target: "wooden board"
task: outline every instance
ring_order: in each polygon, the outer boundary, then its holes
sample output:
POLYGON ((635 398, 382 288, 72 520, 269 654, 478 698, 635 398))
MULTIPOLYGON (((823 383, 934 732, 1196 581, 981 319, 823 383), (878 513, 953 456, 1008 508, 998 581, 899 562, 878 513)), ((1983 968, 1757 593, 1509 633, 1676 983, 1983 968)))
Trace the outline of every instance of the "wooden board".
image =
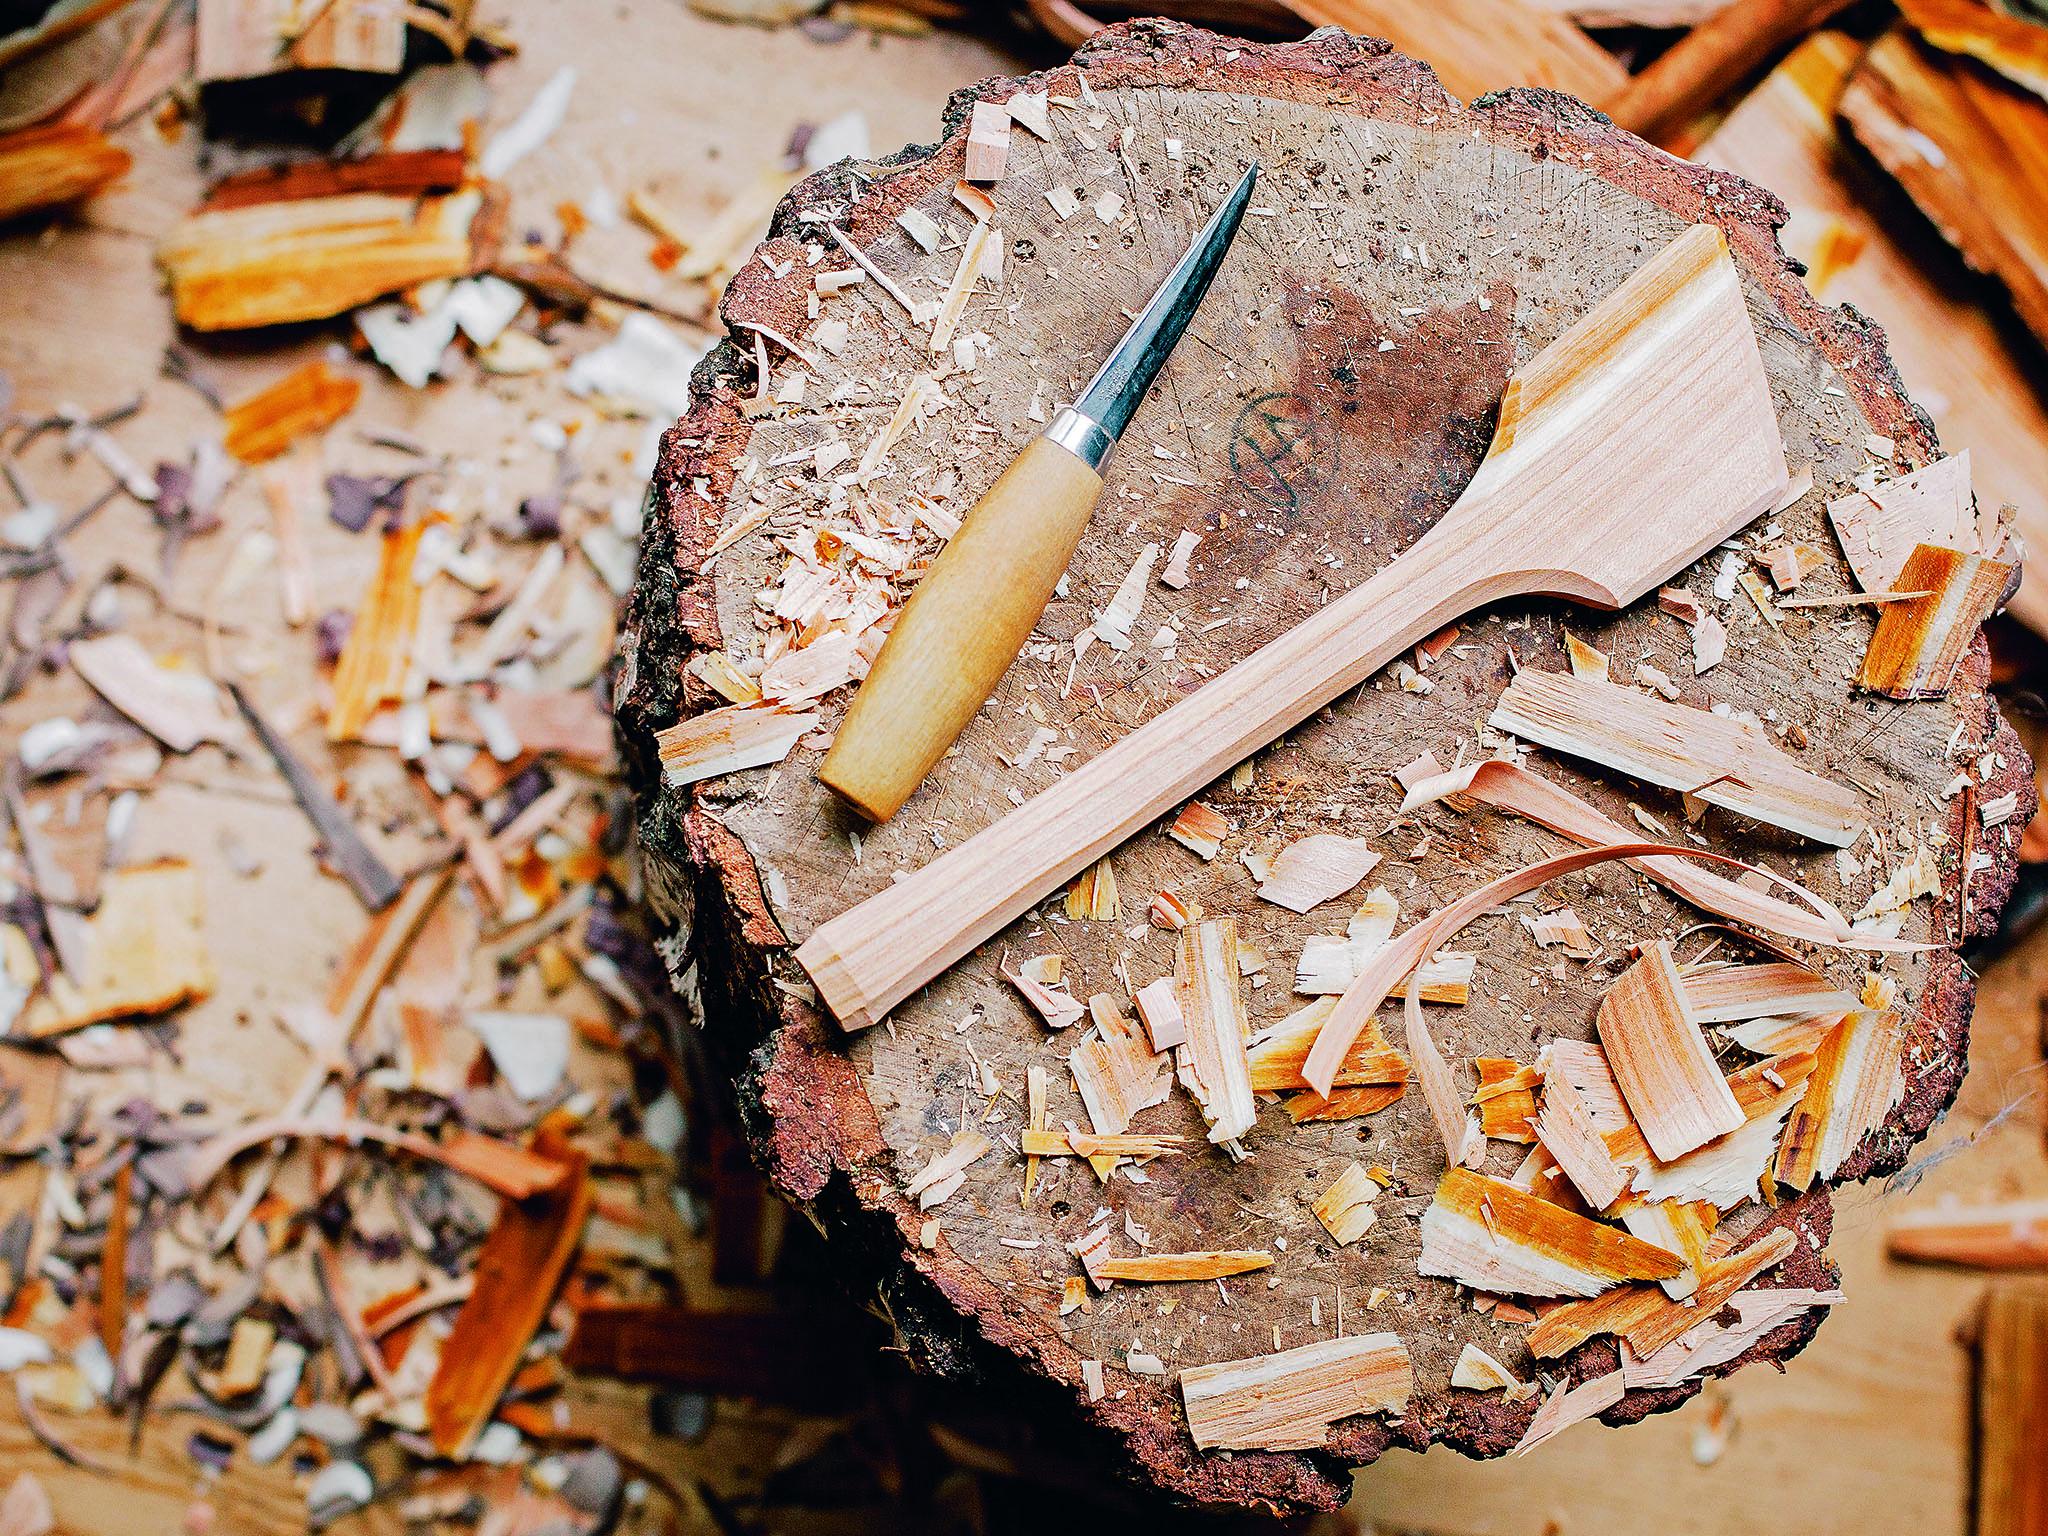
MULTIPOLYGON (((1051 1039, 997 975, 997 960, 1059 950, 1079 992, 1139 984, 1168 965, 1167 938, 1139 925, 1151 892, 1165 887, 1228 914, 1269 957, 1272 983, 1250 995, 1255 1025, 1295 1007, 1285 971, 1306 937, 1342 924, 1336 904, 1300 919, 1252 899, 1244 849, 1328 829, 1377 836, 1394 809, 1393 770, 1427 747, 1449 761, 1520 661, 1562 666, 1559 610, 1537 604, 1468 624, 1425 697, 1368 688, 1259 759, 1253 783, 1208 795, 1236 834, 1211 866, 1146 835, 1115 858, 1127 915, 1116 925, 1054 921, 1048 908, 1018 924, 850 1046, 805 1003, 783 948, 940 844, 968 836, 1053 771, 1011 771, 1040 716, 1084 755, 1310 611, 1412 541, 1464 486, 1485 443, 1503 378, 1681 228, 1711 218, 1726 230, 1745 278, 1791 459, 1812 466, 1814 490, 1780 518, 1786 533, 1832 550, 1819 510, 1871 464, 1872 433, 1897 444, 1897 469, 1935 452, 1872 331, 1853 315, 1821 309, 1775 244, 1776 202, 1749 185, 1669 160, 1559 97, 1509 92, 1466 111, 1385 46, 1326 36, 1278 50, 1236 44, 1160 23, 1108 33, 1080 57, 1101 107, 1060 111, 1051 143, 1016 137, 1009 174, 993 189, 1008 246, 1006 289, 975 299, 962 331, 986 330, 994 356, 976 375, 948 381, 953 406, 896 452, 898 487, 931 486, 946 465, 962 511, 1034 430, 1032 400, 1068 397, 1246 158, 1267 168, 1260 202, 1216 288, 1115 461, 1093 532, 1058 600, 989 708, 925 791, 885 828, 863 829, 810 779, 811 751, 691 796, 651 785, 649 733, 711 700, 683 665, 696 650, 759 647, 752 605, 780 558, 769 540, 806 522, 816 492, 758 466, 843 435, 857 450, 929 362, 924 335, 872 284, 832 312, 855 322, 843 356, 810 350, 823 405, 748 424, 738 400, 752 391, 751 340, 717 354, 687 422, 669 437, 628 632, 620 704, 641 762, 651 884, 674 916, 690 923, 759 1147, 777 1182, 847 1242, 882 1250, 880 1279, 913 1352, 942 1365, 1005 1350, 1074 1393, 1075 1409, 1122 1433, 1152 1479, 1198 1498, 1326 1506, 1342 1494, 1325 1462, 1260 1453, 1196 1456, 1168 1382, 1123 1370, 1136 1344, 1173 1368, 1245 1356, 1334 1334, 1340 1293, 1354 1328, 1396 1326, 1414 1351, 1418 1391, 1405 1420, 1340 1425, 1329 1446, 1341 1459, 1370 1461, 1392 1443, 1495 1453, 1513 1444, 1531 1411, 1455 1401, 1445 1390, 1451 1360, 1469 1340, 1526 1367, 1516 1333, 1416 1277, 1414 1220, 1442 1166, 1419 1094, 1375 1118, 1296 1131, 1270 1110, 1247 1143, 1255 1155, 1231 1166, 1213 1151, 1104 1188, 1075 1161, 1043 1168, 1030 1206, 1020 1206, 1021 1161, 998 1152, 975 1164, 920 1249, 922 1218, 896 1191, 967 1115, 991 1137, 1015 1139, 1028 1065, 1048 1065, 1056 1081, 1052 1120, 1081 1107, 1061 1085, 1067 1040, 1051 1039), (1210 1287, 1187 1291, 1169 1315, 1155 1293, 1122 1288, 1059 1320, 1054 1307, 1078 1236, 1099 1204, 1139 1223, 1161 1250, 1286 1244, 1289 1260, 1224 1304, 1210 1287), (1106 603, 1144 542, 1169 543, 1184 528, 1202 531, 1193 579, 1179 594, 1155 587, 1122 655, 1067 643, 1106 603), (1397 1173, 1372 1238, 1338 1253, 1307 1209, 1322 1180, 1356 1156, 1397 1173), (1052 213, 1049 186, 1118 191, 1140 217, 1122 229, 1052 213), (773 515, 706 570, 704 552, 759 496, 773 515), (1111 1391, 1084 1408, 1081 1363, 1102 1359, 1111 1391), (1168 663, 1141 642, 1175 620, 1178 657, 1168 663), (984 1108, 969 1047, 1005 1091, 984 1108), (1131 163, 1100 147, 1132 128, 1131 163)), ((1733 629, 1729 661, 1695 682, 1686 630, 1640 607, 1617 621, 1572 614, 1578 634, 1681 678, 1688 703, 1743 706, 1807 733, 1814 771, 1855 775, 1888 843, 1938 830, 1948 840, 1948 885, 1931 922, 1923 904, 1908 933, 1953 936, 1962 806, 1935 800, 1949 736, 2003 754, 1995 786, 2019 782, 2025 759, 1983 698, 1981 650, 1950 700, 1907 708, 1852 699, 1845 680, 1862 652, 1868 616, 1787 617, 1781 635, 1749 609, 1717 605, 1733 629)), ((778 238, 733 288, 725 315, 806 342, 804 215, 831 217, 917 294, 936 294, 958 255, 924 257, 896 230, 903 208, 948 217, 968 101, 956 98, 940 150, 878 171, 851 211, 845 172, 822 172, 792 195, 778 238)), ((1547 1033, 1589 1036, 1603 973, 1532 974, 1538 967, 1518 924, 1475 929, 1478 1001, 1435 1017, 1452 1056, 1527 1053, 1547 1033)), ((1899 966, 1909 1014, 1909 1094, 1884 1134, 1845 1171, 1892 1167, 1955 1091, 1971 983, 1950 951, 1899 966)), ((1384 875, 1412 915, 1557 845, 1527 825, 1430 817, 1386 838, 1384 875)), ((1568 894, 1609 943, 1668 935, 1697 916, 1608 872, 1568 894)), ((1796 842, 1708 816, 1716 845, 1795 872, 1851 909, 1868 894, 1796 842)), ((1770 1218, 1800 1227, 1796 1284, 1828 1275, 1823 1190, 1770 1218)), ((1626 821, 1631 793, 1544 761, 1539 767, 1626 821)), ((1970 885, 1973 929, 2003 900, 2007 849, 1970 885)), ((1200 1137, 1184 1098, 1141 1118, 1146 1128, 1200 1137)), ((1636 1418, 1693 1390, 1631 1394, 1609 1419, 1636 1418)), ((1601 1344, 1572 1363, 1580 1378, 1613 1361, 1601 1344)), ((1763 1352, 1798 1347, 1811 1327, 1780 1330, 1763 1352)), ((1837 984, 1854 985, 1861 967, 1823 957, 1837 984)), ((1078 95, 1071 69, 1039 85, 1078 95)))

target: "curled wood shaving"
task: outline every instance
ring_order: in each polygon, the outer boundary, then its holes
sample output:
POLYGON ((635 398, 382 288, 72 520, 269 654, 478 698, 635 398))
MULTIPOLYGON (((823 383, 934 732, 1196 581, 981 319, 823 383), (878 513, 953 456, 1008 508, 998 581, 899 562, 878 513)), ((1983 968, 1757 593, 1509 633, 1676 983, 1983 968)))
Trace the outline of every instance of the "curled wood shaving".
MULTIPOLYGON (((1367 1019, 1417 961, 1477 917, 1559 875, 1606 862, 1623 859, 1700 905, 1783 933, 1796 926, 1802 936, 1851 947, 1898 942, 1851 934, 1837 912, 1792 882, 1727 855, 1672 845, 1622 841, 1553 857, 1505 875, 1460 899, 1432 921, 1418 923, 1383 949, 1345 992, 1310 1053, 1304 1075, 1313 1089, 1328 1095, 1339 1063, 1367 1019), (1796 892, 1815 907, 1812 916, 1724 879, 1691 870, 1683 860, 1706 860, 1753 872, 1796 892)), ((1491 762, 1432 782, 1451 792, 1474 792, 1482 781, 1477 769, 1499 770, 1485 777, 1485 793, 1514 809, 1540 808, 1544 814, 1533 817, 1576 838, 1591 824, 1608 833, 1622 830, 1579 802, 1510 764, 1491 762)))

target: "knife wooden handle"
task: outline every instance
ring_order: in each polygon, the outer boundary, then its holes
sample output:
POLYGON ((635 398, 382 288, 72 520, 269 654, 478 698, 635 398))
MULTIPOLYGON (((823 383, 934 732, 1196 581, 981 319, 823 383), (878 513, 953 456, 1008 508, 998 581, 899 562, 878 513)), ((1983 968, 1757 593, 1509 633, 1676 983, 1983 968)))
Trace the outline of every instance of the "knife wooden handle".
POLYGON ((1102 487, 1101 477, 1072 452, 1043 436, 1030 442, 970 512, 903 608, 817 772, 821 780, 873 821, 887 820, 906 801, 986 701, 1038 622, 1081 537, 1102 487))

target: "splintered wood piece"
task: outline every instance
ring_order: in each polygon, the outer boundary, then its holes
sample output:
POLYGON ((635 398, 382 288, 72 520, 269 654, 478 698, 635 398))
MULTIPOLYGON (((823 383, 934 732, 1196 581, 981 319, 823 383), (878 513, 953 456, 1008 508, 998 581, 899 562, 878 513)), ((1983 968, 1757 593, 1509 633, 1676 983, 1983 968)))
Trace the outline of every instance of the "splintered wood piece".
POLYGON ((1234 1144, 1252 1127, 1257 1115, 1246 1052, 1248 1024, 1241 988, 1236 924, 1226 917, 1194 924, 1180 932, 1174 981, 1179 1009, 1189 1038, 1176 1049, 1176 1074, 1203 1113, 1211 1143, 1234 1144))
POLYGON ((483 193, 473 187, 442 196, 422 197, 372 192, 283 200, 197 212, 180 221, 160 243, 156 256, 168 277, 178 322, 201 331, 240 329, 332 317, 422 282, 466 275, 483 262, 472 236, 482 225, 483 193))
POLYGON ((2007 13, 1973 0, 1902 0, 1900 11, 1909 25, 1929 44, 1943 52, 1973 57, 2038 95, 2048 99, 2048 34, 2037 19, 2007 13))
POLYGON ((1728 1023, 1777 1016, 1838 1015, 1860 1007, 1856 994, 1830 987, 1823 977, 1803 966, 1785 962, 1770 962, 1751 965, 1732 965, 1684 974, 1682 982, 1686 1003, 1700 1024, 1728 1023))
POLYGON ((1193 851, 1204 861, 1214 860, 1230 830, 1227 819, 1210 807, 1198 801, 1191 801, 1182 808, 1168 829, 1168 835, 1193 851))
POLYGON ((1533 1144, 1536 1138, 1531 1119, 1536 1109, 1534 1086, 1540 1079, 1529 1069, 1509 1058, 1481 1056, 1473 1060, 1481 1085, 1471 1100, 1479 1108, 1481 1131, 1487 1138, 1533 1144))
POLYGON ((281 454, 297 438, 329 426, 353 409, 361 393, 361 382, 356 377, 335 372, 324 359, 314 359, 261 390, 230 405, 223 416, 224 445, 230 454, 244 463, 258 463, 281 454))
POLYGON ((0 224, 39 210, 63 207, 87 199, 126 173, 133 158, 95 129, 80 123, 55 122, 25 128, 0 136, 0 224))
MULTIPOLYGON (((1295 992, 1308 996, 1329 998, 1342 993, 1385 942, 1384 935, 1365 942, 1356 936, 1345 937, 1318 935, 1307 938, 1296 967, 1295 992)), ((1415 972, 1424 1002, 1460 1006, 1467 1004, 1478 958, 1472 953, 1441 951, 1422 962, 1415 972)))
POLYGON ((2048 100, 1988 67, 1932 49, 1902 26, 1895 26, 1874 42, 1851 77, 1841 100, 1840 113, 1858 140, 1899 183, 1971 266, 2003 282, 2021 319, 2038 338, 2048 341, 2048 217, 2038 190, 2048 179, 2048 100))
POLYGON ((1638 1127, 1608 1133, 1604 1138, 1616 1159, 1638 1167, 1630 1189, 1649 1200, 1708 1201, 1724 1211, 1758 1196, 1759 1184, 1775 1161, 1784 1121, 1803 1093, 1805 1081, 1814 1068, 1815 1056, 1809 1052, 1775 1057, 1744 1068, 1725 1080, 1745 1119, 1744 1125, 1671 1162, 1656 1161, 1638 1127))
POLYGON ((1065 905, 1067 916, 1074 921, 1116 922, 1121 914, 1116 881, 1110 860, 1105 858, 1090 866, 1069 888, 1065 905))
POLYGON ((1172 1135, 1136 1134, 1091 1134, 1075 1130, 1050 1130, 1039 1128, 1025 1130, 1020 1137, 1020 1147, 1028 1157, 1065 1157, 1108 1158, 1129 1157, 1139 1159, 1180 1155, 1180 1145, 1185 1138, 1172 1135))
POLYGON ((1853 1150, 1880 1125, 1904 1092, 1902 1036, 1894 1016, 1887 1011, 1861 1010, 1850 1013, 1825 1036, 1815 1052, 1815 1067, 1806 1081, 1804 1094, 1788 1119, 1775 1163, 1777 1182, 1805 1191, 1816 1177, 1832 1179, 1853 1150))
POLYGON ((1284 1102, 1286 1112, 1294 1123, 1329 1122, 1363 1117, 1381 1111, 1399 1100, 1407 1091, 1404 1083, 1337 1087, 1327 1098, 1310 1090, 1290 1095, 1284 1102))
MULTIPOLYGON (((1308 1087, 1302 1070, 1316 1034, 1335 1007, 1335 1000, 1325 997, 1289 1015, 1256 1041, 1247 1052, 1251 1086, 1257 1092, 1288 1092, 1308 1087)), ((1408 1060, 1388 1043, 1377 1019, 1370 1021, 1341 1062, 1333 1083, 1339 1088, 1404 1083, 1410 1078, 1408 1060)))
POLYGON ((1413 1384, 1408 1350, 1396 1333, 1382 1332, 1321 1341, 1250 1359, 1186 1368, 1178 1376, 1191 1435, 1200 1449, 1265 1450, 1306 1450, 1323 1446, 1334 1423, 1354 1415, 1404 1411, 1413 1384))
POLYGON ((421 586, 413 573, 419 544, 427 528, 438 523, 429 518, 386 531, 380 544, 377 568, 359 605, 333 677, 333 697, 328 710, 327 737, 332 742, 356 740, 380 706, 401 700, 413 663, 413 644, 420 622, 421 586))
POLYGON ((1056 990, 1031 972, 1032 962, 1027 961, 1023 967, 1015 969, 1004 967, 1001 973, 1022 995, 1049 1028, 1063 1030, 1079 1023, 1087 1014, 1085 1005, 1065 992, 1056 990))
POLYGON ((1624 1098, 1653 1153, 1667 1163, 1746 1123, 1686 1001, 1668 941, 1660 941, 1620 978, 1601 1001, 1597 1022, 1599 1036, 1624 1098))
POLYGON ((1719 1220, 1719 1209, 1709 1202, 1680 1203, 1671 1200, 1631 1204, 1617 1213, 1626 1229, 1651 1244, 1682 1255, 1687 1265, 1677 1276, 1660 1282, 1664 1292, 1674 1300, 1682 1300, 1696 1292, 1700 1268, 1707 1262, 1707 1247, 1719 1220))
POLYGON ((656 733, 657 748, 665 781, 677 785, 699 782, 742 770, 782 762, 802 736, 817 726, 821 717, 814 713, 792 713, 776 705, 726 705, 690 717, 656 733))
POLYGON ((1626 1355, 1622 1365, 1628 1387, 1663 1388, 1676 1386, 1736 1357, 1769 1332, 1813 1307, 1835 1305, 1846 1299, 1843 1292, 1788 1288, 1736 1293, 1716 1317, 1696 1322, 1675 1340, 1646 1356, 1626 1355), (1721 1321, 1732 1312, 1734 1322, 1721 1321))
POLYGON ((1893 1217, 1886 1228, 1886 1253, 1894 1259, 1949 1264, 1989 1270, 2048 1268, 2048 1198, 1973 1206, 1938 1206, 1893 1217))
POLYGON ((1866 490, 1861 487, 1828 503, 1827 515, 1859 586, 1868 594, 1902 590, 1897 580, 1916 545, 1929 544, 1968 553, 1981 553, 1971 481, 1970 456, 1968 449, 1866 490))
MULTIPOLYGON (((1448 1166, 1480 1167, 1484 1159, 1486 1148, 1478 1117, 1465 1108, 1448 1064, 1434 1040, 1421 1006, 1419 981, 1411 971, 1403 1001, 1403 1020, 1414 1071, 1443 1145, 1448 1166)), ((1419 948, 1427 954, 1435 948, 1436 929, 1432 929, 1419 948)), ((1318 1080, 1310 1084, 1317 1091, 1327 1091, 1327 1085, 1318 1080)), ((1439 918, 1436 928, 1444 927, 1444 920, 1439 918)), ((1323 1036, 1319 1030, 1317 1046, 1323 1036)))
POLYGON ((1618 1334, 1627 1338, 1639 1356, 1652 1353, 1714 1313, 1755 1277, 1789 1256, 1798 1243, 1793 1230, 1778 1226, 1739 1252, 1709 1261, 1699 1270, 1697 1287, 1687 1302, 1674 1301, 1656 1286, 1640 1284, 1617 1288, 1586 1300, 1571 1302, 1548 1311, 1524 1339, 1537 1359, 1557 1358, 1599 1334, 1618 1334))
POLYGON ((215 681, 201 673, 161 666, 131 634, 117 632, 72 641, 66 648, 67 660, 96 693, 172 751, 186 753, 205 741, 228 742, 238 735, 234 716, 215 681))
POLYGON ((1453 1389, 1484 1391, 1507 1389, 1511 1394, 1525 1385, 1488 1352, 1473 1343, 1467 1342, 1461 1350, 1451 1375, 1450 1384, 1453 1389))
POLYGON ((973 104, 965 147, 964 178, 970 182, 995 182, 1005 173, 1009 153, 1012 116, 1005 104, 981 101, 973 104))
POLYGON ((826 1005, 846 1029, 864 1028, 1065 881, 1425 637, 1482 603, 1519 593, 1555 593, 1607 606, 1623 607, 1773 504, 1789 479, 1774 405, 1734 263, 1719 229, 1699 224, 1680 236, 1509 380, 1490 450, 1458 502, 1407 552, 1187 698, 1163 710, 1008 815, 817 929, 796 950, 826 1005), (1654 427, 1680 411, 1690 424, 1682 441, 1654 427))
POLYGON ((1559 1040, 1549 1046, 1541 1110, 1533 1123, 1534 1140, 1548 1153, 1592 1211, 1606 1211, 1626 1192, 1634 1168, 1617 1160, 1606 1139, 1606 1133, 1632 1127, 1604 1052, 1593 1043, 1559 1040))
POLYGON ((1360 1164, 1353 1162, 1316 1198, 1311 1211, 1339 1245, 1347 1245, 1358 1240, 1372 1227, 1376 1218, 1375 1202, 1381 1187, 1360 1164))
POLYGON ((905 1186, 906 1195, 918 1201, 920 1209, 932 1209, 956 1192, 964 1181, 965 1169, 993 1149, 993 1143, 979 1132, 963 1129, 955 1133, 948 1147, 928 1160, 911 1178, 905 1186))
POLYGON ((1401 51, 1429 60, 1449 92, 1468 100, 1509 85, 1532 85, 1563 91, 1593 102, 1603 102, 1627 84, 1628 74, 1611 53, 1564 16, 1521 0, 1464 0, 1452 7, 1429 0, 1291 0, 1289 8, 1311 26, 1337 26, 1351 33, 1387 38, 1401 51))
POLYGON ((1100 1278, 1133 1282, 1163 1282, 1213 1280, 1267 1268, 1273 1264, 1273 1255, 1267 1250, 1238 1250, 1149 1254, 1100 1260, 1093 1271, 1100 1278))
POLYGON ((587 1157, 564 1144, 546 1152, 566 1169, 558 1189, 526 1201, 505 1201, 475 1261, 471 1294, 457 1314, 425 1393, 426 1424, 436 1452, 451 1459, 467 1456, 490 1419, 548 1311, 580 1240, 594 1198, 587 1157))
POLYGON ((1526 668, 1508 685, 1488 720, 1493 727, 1538 744, 1701 799, 1832 846, 1852 844, 1867 823, 1862 794, 1802 769, 1755 722, 1666 702, 1636 689, 1526 668))
POLYGON ((1290 844, 1272 857, 1263 876, 1258 876, 1257 896, 1297 913, 1304 913, 1353 889, 1381 860, 1363 839, 1329 834, 1316 834, 1290 844))
POLYGON ((1447 1171, 1421 1221, 1420 1274, 1455 1280, 1479 1290, 1529 1296, 1592 1297, 1624 1280, 1666 1280, 1683 1268, 1681 1257, 1608 1225, 1588 1219, 1500 1180, 1459 1167, 1447 1171))
POLYGON ((1858 678, 1859 686, 1892 698, 1913 700, 1943 697, 1951 688, 1971 641, 1999 604, 2016 569, 2013 564, 1926 544, 1916 546, 1899 575, 1900 590, 1930 592, 1930 596, 1884 606, 1858 678))
POLYGON ((211 993, 216 979, 204 937, 202 886, 192 864, 168 859, 112 871, 101 884, 99 905, 83 923, 87 960, 82 977, 57 969, 16 1018, 13 1032, 28 1039, 50 1039, 108 1020, 160 1014, 211 993))
POLYGON ((1124 1015, 1114 999, 1104 993, 1089 998, 1089 1007, 1096 1027, 1068 1057, 1069 1065, 1095 1131, 1106 1136, 1124 1133, 1136 1113, 1165 1101, 1170 1092, 1169 1061, 1163 1053, 1155 1053, 1139 1025, 1124 1015))
POLYGON ((1161 977, 1142 988, 1135 994, 1134 1003, 1145 1028, 1153 1050, 1163 1052, 1183 1044, 1187 1039, 1186 1023, 1180 1009, 1178 991, 1171 977, 1161 977))
POLYGON ((1593 1417, 1618 1404, 1626 1391, 1623 1371, 1616 1370, 1573 1387, 1558 1387, 1540 1406, 1511 1454, 1518 1456, 1525 1454, 1569 1427, 1593 1417))
MULTIPOLYGON (((1027 1131, 1041 1133, 1046 1130, 1049 1082, 1047 1070, 1043 1064, 1034 1062, 1027 1067, 1027 1131)), ((1021 1199, 1027 1207, 1037 1178, 1039 1165, 1038 1156, 1027 1153, 1026 1168, 1021 1199)))

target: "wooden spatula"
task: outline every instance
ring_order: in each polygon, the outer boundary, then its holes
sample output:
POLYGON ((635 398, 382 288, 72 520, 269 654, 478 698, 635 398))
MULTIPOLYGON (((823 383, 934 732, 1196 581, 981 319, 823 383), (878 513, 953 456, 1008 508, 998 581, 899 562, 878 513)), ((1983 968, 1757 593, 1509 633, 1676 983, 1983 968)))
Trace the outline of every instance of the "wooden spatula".
POLYGON ((1484 603, 1519 595, 1548 594, 1610 609, 1625 606, 1744 526, 1778 499, 1789 481, 1773 402, 1736 270, 1719 229, 1702 224, 1687 231, 1509 380, 1490 449, 1465 492, 1424 537, 1378 573, 1108 748, 1034 799, 906 878, 819 927, 795 954, 844 1028, 862 1029, 1074 875, 1429 634, 1484 603))

